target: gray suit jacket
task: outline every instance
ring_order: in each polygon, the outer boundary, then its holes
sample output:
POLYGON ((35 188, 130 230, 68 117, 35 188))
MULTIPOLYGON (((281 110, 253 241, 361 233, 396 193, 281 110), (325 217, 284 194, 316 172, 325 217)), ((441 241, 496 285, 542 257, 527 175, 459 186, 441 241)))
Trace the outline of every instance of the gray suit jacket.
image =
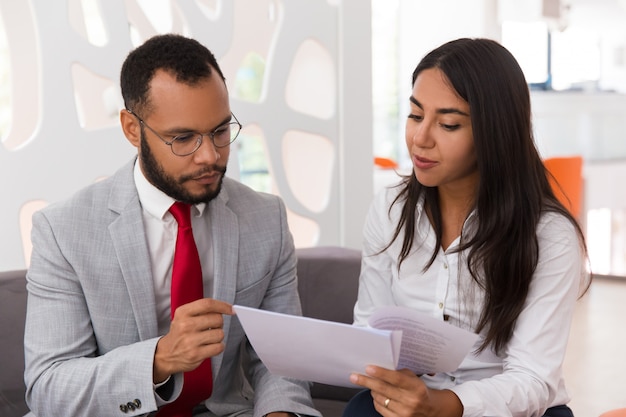
MULTIPOLYGON (((65 202, 49 206, 34 215, 32 234, 33 250, 28 276, 28 304, 25 335, 27 402, 37 416, 120 416, 145 414, 157 410, 152 380, 153 355, 158 338, 153 282, 141 208, 133 178, 133 161, 106 180, 91 185, 65 202), (122 412, 120 406, 136 400, 141 403, 141 408, 122 412)), ((284 204, 278 197, 256 192, 226 177, 221 192, 208 206, 214 255, 214 297, 230 303, 292 314, 301 314, 297 290, 295 253, 292 237, 288 229, 284 204)), ((236 317, 224 316, 226 351, 213 359, 214 391, 206 406, 214 415, 262 416, 273 411, 287 411, 319 416, 312 406, 307 384, 271 375, 253 351, 236 317)))

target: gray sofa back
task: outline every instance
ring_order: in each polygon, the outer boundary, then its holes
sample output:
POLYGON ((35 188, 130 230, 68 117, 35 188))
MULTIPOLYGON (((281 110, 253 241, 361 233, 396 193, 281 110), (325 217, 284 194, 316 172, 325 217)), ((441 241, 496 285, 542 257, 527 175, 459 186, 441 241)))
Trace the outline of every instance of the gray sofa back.
POLYGON ((25 270, 0 272, 0 382, 0 417, 22 417, 29 411, 24 399, 25 392, 24 377, 24 356, 23 343, 27 293, 26 288, 25 270))
MULTIPOLYGON (((353 309, 356 301, 361 263, 361 252, 354 249, 328 246, 324 247, 300 248, 296 250, 298 259, 297 271, 300 297, 304 316, 325 320, 351 324, 353 320, 353 309)), ((348 400, 360 390, 356 388, 349 388, 333 386, 317 383, 312 383, 311 392, 316 408, 321 411, 324 417, 340 417, 348 400)))

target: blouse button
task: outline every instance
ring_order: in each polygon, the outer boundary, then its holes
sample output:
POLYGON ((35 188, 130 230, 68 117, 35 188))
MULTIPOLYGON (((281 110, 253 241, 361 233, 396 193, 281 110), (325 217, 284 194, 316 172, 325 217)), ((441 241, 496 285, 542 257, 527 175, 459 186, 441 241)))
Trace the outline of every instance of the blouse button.
POLYGON ((439 308, 442 309, 443 309, 444 305, 443 302, 440 302, 438 305, 439 308))

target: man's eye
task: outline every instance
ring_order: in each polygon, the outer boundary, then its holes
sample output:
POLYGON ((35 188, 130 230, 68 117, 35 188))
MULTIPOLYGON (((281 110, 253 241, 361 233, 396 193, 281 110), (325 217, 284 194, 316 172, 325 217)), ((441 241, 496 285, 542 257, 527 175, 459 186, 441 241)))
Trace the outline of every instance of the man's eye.
POLYGON ((184 143, 189 142, 195 140, 198 135, 198 134, 191 132, 187 133, 181 134, 173 138, 174 139, 172 140, 180 143, 184 143))
POLYGON ((214 130, 213 133, 214 136, 219 136, 228 133, 229 129, 229 125, 224 125, 226 126, 221 126, 214 130))

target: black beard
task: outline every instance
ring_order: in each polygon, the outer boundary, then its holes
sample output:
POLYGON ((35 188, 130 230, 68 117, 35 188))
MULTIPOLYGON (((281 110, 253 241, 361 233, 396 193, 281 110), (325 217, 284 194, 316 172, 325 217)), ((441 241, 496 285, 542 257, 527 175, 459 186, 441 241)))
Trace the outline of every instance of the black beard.
POLYGON ((216 165, 210 166, 195 174, 195 177, 207 172, 217 171, 222 173, 215 190, 208 190, 203 194, 196 196, 189 193, 182 184, 191 177, 184 177, 177 179, 167 174, 154 156, 146 139, 144 130, 142 126, 141 131, 140 160, 142 169, 145 176, 150 183, 169 196, 176 200, 189 204, 193 204, 208 203, 220 193, 224 175, 226 171, 226 166, 220 166, 216 165))

